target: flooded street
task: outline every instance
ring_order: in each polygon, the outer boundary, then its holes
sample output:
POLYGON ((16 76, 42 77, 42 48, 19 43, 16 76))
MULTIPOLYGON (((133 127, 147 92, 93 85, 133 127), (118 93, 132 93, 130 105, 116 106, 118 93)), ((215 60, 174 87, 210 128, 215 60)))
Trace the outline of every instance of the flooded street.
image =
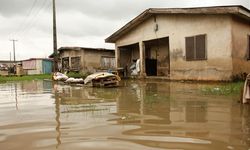
POLYGON ((201 92, 203 88, 215 85, 154 81, 137 81, 130 80, 122 82, 122 86, 118 88, 97 88, 73 86, 60 84, 53 84, 48 81, 33 81, 6 83, 0 84, 0 150, 51 150, 55 149, 66 150, 72 149, 77 150, 155 150, 161 149, 182 150, 250 150, 250 107, 247 105, 242 105, 237 102, 239 95, 228 95, 226 96, 205 94, 201 92))

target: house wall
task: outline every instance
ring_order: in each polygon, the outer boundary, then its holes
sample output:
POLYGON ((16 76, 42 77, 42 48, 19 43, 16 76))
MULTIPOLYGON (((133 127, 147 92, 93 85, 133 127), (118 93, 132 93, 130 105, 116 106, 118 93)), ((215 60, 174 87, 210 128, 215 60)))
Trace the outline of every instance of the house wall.
POLYGON ((81 57, 80 70, 82 72, 95 72, 100 69, 101 69, 101 57, 103 56, 114 57, 114 51, 110 51, 94 50, 90 50, 84 49, 86 50, 69 50, 61 52, 60 56, 61 58, 68 57, 69 57, 69 65, 71 69, 71 57, 81 57))
POLYGON ((81 57, 81 63, 79 64, 80 70, 83 70, 84 68, 84 64, 85 66, 84 61, 84 51, 82 50, 67 50, 60 52, 60 57, 61 59, 67 57, 69 57, 69 66, 71 69, 71 57, 81 57))
POLYGON ((7 76, 8 74, 8 69, 7 71, 1 70, 0 71, 0 75, 3 76, 7 76))
POLYGON ((103 69, 101 65, 101 59, 103 56, 110 57, 114 57, 114 51, 109 51, 93 50, 85 50, 84 63, 85 64, 84 69, 85 72, 90 72, 92 73, 98 71, 96 70, 100 70, 103 69))
POLYGON ((174 80, 230 80, 232 73, 232 63, 231 52, 232 48, 231 21, 231 17, 228 15, 177 15, 160 15, 156 16, 156 21, 155 23, 153 16, 139 25, 126 34, 116 41, 116 47, 127 45, 138 42, 142 43, 144 41, 156 39, 158 38, 169 37, 170 61, 170 78, 174 80), (207 60, 197 61, 185 61, 185 37, 198 35, 201 34, 207 34, 207 60), (156 32, 154 31, 156 23, 158 24, 158 31, 156 32))
POLYGON ((240 75, 243 73, 250 73, 250 60, 248 60, 248 53, 249 49, 248 44, 248 36, 250 36, 250 21, 247 22, 247 21, 236 18, 233 18, 232 21, 232 39, 233 49, 232 53, 233 63, 233 76, 235 76, 235 77, 240 75))
POLYGON ((43 74, 43 69, 42 60, 35 60, 36 62, 36 69, 27 70, 27 74, 30 75, 43 74))

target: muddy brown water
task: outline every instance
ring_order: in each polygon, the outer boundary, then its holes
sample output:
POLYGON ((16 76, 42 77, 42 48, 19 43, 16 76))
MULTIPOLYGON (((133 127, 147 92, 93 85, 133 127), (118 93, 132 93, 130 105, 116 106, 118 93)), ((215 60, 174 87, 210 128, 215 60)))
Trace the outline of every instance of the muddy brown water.
POLYGON ((100 88, 82 87, 59 84, 53 84, 48 81, 38 81, 12 82, 0 84, 0 150, 52 150, 56 149, 65 150, 155 150, 161 149, 178 150, 250 150, 250 107, 247 105, 244 106, 238 103, 239 95, 211 95, 202 93, 201 89, 205 87, 214 85, 187 83, 148 81, 123 81, 120 88, 100 88))

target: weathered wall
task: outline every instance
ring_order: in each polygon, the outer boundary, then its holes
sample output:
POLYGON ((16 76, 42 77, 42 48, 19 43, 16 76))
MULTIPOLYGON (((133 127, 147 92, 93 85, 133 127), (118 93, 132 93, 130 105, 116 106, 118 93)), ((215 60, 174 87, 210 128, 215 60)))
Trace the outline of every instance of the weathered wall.
POLYGON ((247 21, 249 22, 237 18, 233 18, 232 21, 232 39, 233 49, 232 53, 233 59, 233 75, 235 76, 239 75, 243 73, 250 73, 250 60, 248 60, 248 36, 250 36, 250 21, 247 21))
POLYGON ((157 74, 161 76, 167 76, 170 72, 169 73, 170 68, 169 59, 170 58, 169 55, 169 45, 168 41, 160 41, 159 44, 159 50, 157 54, 157 74))
POLYGON ((92 50, 84 49, 86 50, 69 50, 61 52, 60 56, 61 58, 68 57, 69 57, 69 65, 71 69, 71 57, 81 57, 80 71, 85 72, 96 72, 96 70, 101 69, 101 57, 104 56, 114 57, 115 56, 114 51, 110 51, 94 50, 90 49, 92 50))
POLYGON ((114 57, 114 51, 105 51, 95 50, 97 51, 91 50, 85 50, 84 62, 85 66, 84 65, 84 70, 90 72, 96 72, 98 70, 102 69, 101 66, 101 57, 103 56, 114 57))
POLYGON ((165 37, 169 37, 170 57, 170 78, 176 80, 180 80, 184 79, 189 80, 230 80, 232 73, 232 63, 231 52, 232 48, 231 21, 231 17, 227 15, 160 15, 156 17, 156 23, 153 17, 145 21, 141 24, 123 36, 116 42, 116 46, 128 45, 132 43, 140 42, 165 37), (201 34, 207 34, 207 60, 197 61, 185 61, 185 37, 198 35, 201 34), (159 28, 157 32, 154 31, 155 25, 157 23, 159 28))
POLYGON ((80 57, 81 59, 81 64, 80 62, 79 66, 81 70, 84 69, 84 64, 85 66, 84 61, 84 51, 82 50, 65 50, 67 51, 62 51, 60 54, 60 58, 63 59, 61 58, 69 57, 69 66, 71 69, 71 57, 80 57))
POLYGON ((30 75, 43 74, 42 61, 43 60, 35 60, 36 62, 36 69, 32 70, 27 70, 27 74, 30 75))
POLYGON ((7 76, 8 75, 8 71, 0 70, 0 75, 3 76, 7 76))

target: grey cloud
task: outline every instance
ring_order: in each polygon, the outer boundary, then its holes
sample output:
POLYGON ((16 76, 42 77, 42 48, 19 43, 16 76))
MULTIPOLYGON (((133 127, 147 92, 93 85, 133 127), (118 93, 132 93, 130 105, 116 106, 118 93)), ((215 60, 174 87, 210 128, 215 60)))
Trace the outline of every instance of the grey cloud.
MULTIPOLYGON (((121 17, 130 18, 146 9, 150 7, 186 7, 199 6, 208 5, 217 5, 224 4, 222 5, 235 4, 240 4, 246 7, 250 8, 250 0, 219 0, 221 1, 215 0, 204 1, 196 0, 100 0, 96 1, 92 0, 56 0, 57 8, 58 13, 65 12, 77 11, 90 16, 99 18, 100 17, 108 19, 120 19, 121 17)), ((22 15, 28 15, 30 9, 33 5, 34 2, 36 2, 34 9, 35 11, 41 8, 44 4, 47 5, 51 4, 53 0, 1 0, 0 5, 0 13, 5 16, 22 15)))
MULTIPOLYGON (((92 47, 90 46, 102 45, 107 46, 103 39, 105 38, 117 30, 146 9, 154 7, 191 7, 200 6, 223 5, 243 5, 250 9, 250 0, 56 0, 57 6, 57 17, 58 39, 59 46, 62 45, 69 45, 73 46, 77 45, 92 47)), ((43 55, 45 49, 51 50, 45 53, 49 53, 52 49, 52 17, 51 4, 52 0, 4 0, 0 0, 0 42, 2 49, 11 49, 11 45, 9 41, 9 35, 11 31, 15 33, 27 28, 27 32, 21 32, 18 38, 19 42, 18 50, 24 52, 21 57, 36 57, 36 55, 43 55), (28 52, 26 52, 32 50, 38 51, 30 56, 28 52), (32 5, 36 1, 36 4, 33 8, 33 10, 28 17, 32 5), (30 24, 33 16, 35 21, 35 23, 30 24), (35 15, 38 10, 41 10, 41 14, 35 15)), ((6 58, 9 54, 1 55, 1 58, 6 58)))
POLYGON ((60 0, 62 1, 58 1, 58 10, 61 11, 70 11, 74 10, 75 11, 79 11, 90 16, 95 17, 100 17, 110 19, 119 19, 122 17, 129 17, 134 16, 135 13, 138 13, 146 8, 146 7, 151 6, 159 6, 165 4, 163 3, 167 4, 165 0, 158 0, 157 3, 152 2, 152 0, 146 0, 148 1, 142 0, 135 0, 137 1, 131 0, 101 0, 97 2, 92 0, 85 0, 84 2, 80 0, 71 0, 70 3, 66 0, 60 0))
POLYGON ((101 36, 106 35, 111 33, 116 26, 121 26, 121 22, 125 22, 124 18, 118 21, 110 21, 106 19, 100 18, 96 18, 81 14, 82 13, 74 12, 71 13, 59 14, 57 19, 58 33, 65 34, 69 36, 75 37, 94 36, 101 36))
POLYGON ((0 12, 3 16, 7 16, 9 17, 17 15, 22 16, 28 15, 35 1, 36 1, 36 5, 34 5, 33 9, 34 11, 38 9, 47 3, 49 2, 46 0, 1 0, 0 5, 0 12))

